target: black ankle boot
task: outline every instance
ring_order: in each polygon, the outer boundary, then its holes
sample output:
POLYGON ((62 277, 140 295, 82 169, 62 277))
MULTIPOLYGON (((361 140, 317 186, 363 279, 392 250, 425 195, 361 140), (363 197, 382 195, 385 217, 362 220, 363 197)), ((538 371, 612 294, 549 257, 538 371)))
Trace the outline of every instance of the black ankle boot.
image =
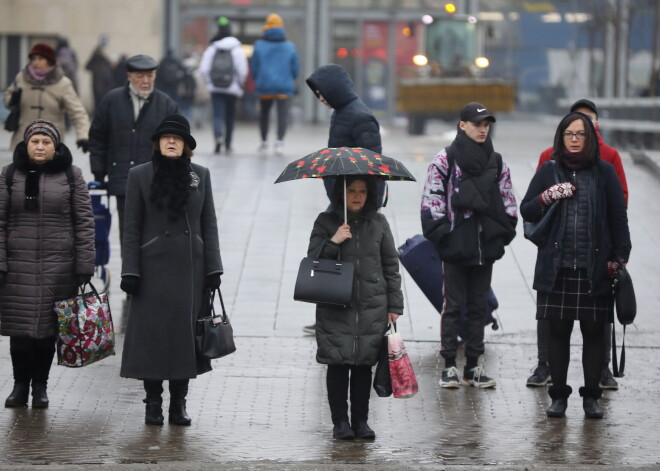
POLYGON ((349 425, 348 421, 341 421, 334 425, 333 430, 333 437, 338 439, 345 440, 350 440, 355 439, 355 434, 353 430, 349 425))
POLYGON ((553 400, 550 406, 546 411, 547 417, 552 418, 561 418, 565 417, 565 413, 567 408, 567 399, 553 399, 553 400))
POLYGON ((18 407, 27 407, 29 394, 29 382, 15 382, 13 390, 7 398, 5 402, 5 407, 9 408, 18 407))
POLYGON ((365 439, 375 439, 375 433, 369 426, 366 421, 361 421, 359 422, 354 422, 352 426, 353 430, 355 434, 356 438, 365 439))
POLYGON ((49 400, 47 394, 47 383, 42 383, 32 382, 32 408, 47 408, 49 405, 49 400))
POLYGON ((602 390, 599 388, 591 388, 581 387, 579 391, 580 394, 583 398, 583 407, 586 418, 595 419, 602 419, 604 415, 604 409, 598 404, 598 400, 602 395, 602 390))
POLYGON ((552 400, 552 403, 546 411, 547 418, 564 418, 567 407, 567 400, 572 392, 572 388, 567 385, 560 386, 554 385, 548 388, 548 393, 552 400))
POLYGON ((142 401, 146 403, 145 414, 145 425, 154 425, 159 426, 164 424, 164 418, 162 408, 162 401, 149 401, 145 399, 142 401))
POLYGON ((186 426, 191 425, 191 417, 187 414, 186 407, 186 403, 185 399, 177 399, 179 398, 171 400, 169 408, 169 414, 168 421, 170 424, 186 426))

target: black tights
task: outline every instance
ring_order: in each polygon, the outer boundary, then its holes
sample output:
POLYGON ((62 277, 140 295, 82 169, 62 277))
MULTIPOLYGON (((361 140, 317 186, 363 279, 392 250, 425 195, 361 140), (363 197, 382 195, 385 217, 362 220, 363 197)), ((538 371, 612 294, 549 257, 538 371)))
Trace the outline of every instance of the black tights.
POLYGON ((357 365, 353 366, 345 365, 328 365, 327 376, 326 381, 333 424, 337 424, 343 421, 348 422, 348 403, 347 403, 350 381, 351 423, 367 421, 368 417, 371 380, 371 366, 365 365, 357 365))
MULTIPOLYGON (((574 320, 563 320, 549 319, 549 347, 548 351, 550 371, 554 387, 561 388, 567 385, 567 377, 570 358, 570 340, 574 324, 574 320)), ((601 367, 603 355, 603 334, 605 322, 580 321, 580 327, 583 338, 582 362, 585 387, 589 388, 598 389, 601 372, 601 367)))

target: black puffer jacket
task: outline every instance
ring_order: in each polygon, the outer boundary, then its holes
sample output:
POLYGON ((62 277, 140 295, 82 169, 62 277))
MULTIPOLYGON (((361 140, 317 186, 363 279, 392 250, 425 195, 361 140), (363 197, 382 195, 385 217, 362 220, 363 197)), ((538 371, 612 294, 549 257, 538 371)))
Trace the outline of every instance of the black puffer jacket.
POLYGON ((321 258, 335 258, 341 250, 341 259, 352 262, 355 267, 354 295, 352 305, 346 309, 317 305, 316 316, 317 361, 324 364, 373 365, 377 362, 380 343, 387 328, 387 312, 403 314, 403 299, 397 252, 387 218, 374 210, 365 210, 360 214, 349 213, 348 222, 351 228, 352 237, 338 246, 329 240, 343 223, 343 208, 335 211, 321 213, 316 219, 310 239, 308 257, 314 257, 322 243, 327 241, 321 254, 321 258))
POLYGON ((44 163, 38 178, 39 190, 36 209, 27 209, 25 191, 29 158, 25 144, 20 142, 14 153, 15 170, 10 196, 6 184, 7 167, 3 168, 0 178, 0 271, 7 273, 6 283, 0 290, 0 335, 36 338, 53 337, 57 331, 53 305, 55 301, 66 299, 76 292, 75 275, 92 275, 94 271, 95 255, 95 226, 90 197, 85 180, 80 169, 72 164, 71 154, 65 144, 60 144, 53 160, 44 163), (65 170, 71 166, 75 187, 72 196, 65 170))
MULTIPOLYGON (((612 165, 598 159, 594 165, 579 172, 588 173, 593 183, 588 205, 587 229, 589 236, 587 258, 587 272, 590 282, 590 292, 595 296, 607 295, 611 287, 611 283, 607 276, 607 262, 618 257, 624 260, 629 260, 631 245, 627 214, 621 184, 612 165)), ((533 288, 538 291, 548 293, 553 290, 564 250, 567 210, 565 200, 552 203, 561 205, 555 213, 547 242, 538 248, 533 288)), ((536 222, 540 220, 544 211, 538 196, 556 182, 554 165, 547 162, 541 166, 532 179, 520 207, 521 215, 525 221, 536 222)), ((557 165, 560 172, 562 181, 567 181, 570 171, 559 161, 557 165)))
POLYGON ((172 99, 160 90, 155 89, 147 99, 138 116, 135 120, 128 82, 124 87, 114 89, 104 96, 97 109, 89 133, 89 143, 91 170, 94 175, 108 175, 108 193, 114 195, 125 195, 128 173, 131 168, 151 160, 153 143, 151 138, 161 121, 168 115, 178 111, 178 106, 172 99))
POLYGON ((358 97, 354 89, 353 83, 347 71, 341 66, 334 64, 329 64, 320 67, 305 81, 314 93, 320 92, 334 110, 332 114, 328 147, 362 147, 378 153, 382 153, 382 147, 378 122, 369 109, 358 97))

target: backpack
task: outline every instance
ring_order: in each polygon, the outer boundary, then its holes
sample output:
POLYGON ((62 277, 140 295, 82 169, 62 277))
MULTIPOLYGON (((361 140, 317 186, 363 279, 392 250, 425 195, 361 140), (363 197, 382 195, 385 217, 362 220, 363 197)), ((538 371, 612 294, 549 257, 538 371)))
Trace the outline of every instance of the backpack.
POLYGON ((213 59, 210 74, 212 85, 217 88, 229 88, 233 82, 234 74, 234 67, 231 49, 216 49, 213 59))
POLYGON ((162 82, 166 86, 176 86, 181 78, 182 73, 179 64, 173 59, 164 59, 161 63, 157 72, 157 79, 162 82))

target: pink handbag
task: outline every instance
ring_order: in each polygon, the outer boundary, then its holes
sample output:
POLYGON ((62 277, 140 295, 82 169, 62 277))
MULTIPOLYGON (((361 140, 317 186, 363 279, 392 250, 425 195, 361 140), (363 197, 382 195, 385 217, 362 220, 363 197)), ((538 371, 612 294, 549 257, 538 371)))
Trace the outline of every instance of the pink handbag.
POLYGON ((387 336, 388 342, 388 355, 392 386, 393 396, 396 398, 408 398, 414 396, 418 391, 418 383, 413 368, 402 339, 400 335, 396 330, 396 323, 394 323, 392 332, 387 336))

